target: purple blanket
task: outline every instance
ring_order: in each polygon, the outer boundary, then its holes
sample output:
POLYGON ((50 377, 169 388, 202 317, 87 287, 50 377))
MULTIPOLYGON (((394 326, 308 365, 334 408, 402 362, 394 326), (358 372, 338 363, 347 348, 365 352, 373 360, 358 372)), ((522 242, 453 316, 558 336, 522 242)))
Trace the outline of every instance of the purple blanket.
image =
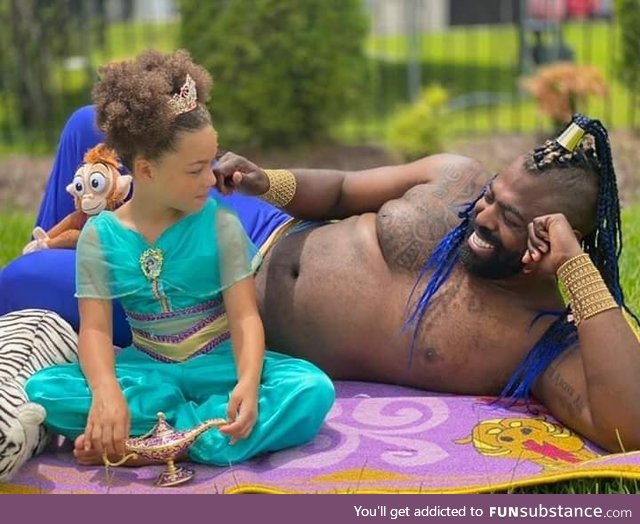
POLYGON ((356 382, 337 383, 338 398, 321 432, 311 444, 261 457, 244 464, 221 468, 195 465, 196 477, 187 484, 171 488, 154 487, 153 481, 163 467, 125 468, 82 467, 75 465, 68 442, 57 443, 46 453, 27 464, 9 484, 0 485, 0 493, 224 493, 252 492, 273 493, 404 493, 478 492, 509 489, 518 486, 583 477, 640 478, 640 452, 608 455, 560 425, 539 404, 535 415, 520 406, 507 409, 496 406, 490 398, 440 395, 405 388, 356 382))

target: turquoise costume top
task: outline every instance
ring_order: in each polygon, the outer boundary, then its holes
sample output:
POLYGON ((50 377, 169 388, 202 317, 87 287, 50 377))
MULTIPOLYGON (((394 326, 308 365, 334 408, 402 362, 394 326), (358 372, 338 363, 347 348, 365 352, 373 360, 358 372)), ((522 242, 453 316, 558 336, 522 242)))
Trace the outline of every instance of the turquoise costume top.
POLYGON ((120 299, 132 330, 134 347, 158 360, 177 362, 208 352, 229 338, 227 322, 221 295, 223 290, 252 274, 259 261, 257 251, 247 237, 236 215, 217 201, 210 198, 199 212, 185 216, 166 229, 152 245, 142 235, 123 224, 114 212, 104 211, 88 221, 78 241, 76 275, 76 294, 78 298, 120 299))

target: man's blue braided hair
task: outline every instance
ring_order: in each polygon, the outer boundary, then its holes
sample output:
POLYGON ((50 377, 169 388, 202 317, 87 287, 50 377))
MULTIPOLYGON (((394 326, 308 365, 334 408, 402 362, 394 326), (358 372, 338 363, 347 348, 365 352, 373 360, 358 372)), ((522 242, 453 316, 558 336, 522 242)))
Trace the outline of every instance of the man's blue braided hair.
MULTIPOLYGON (((602 276, 616 303, 625 309, 640 326, 639 318, 626 306, 620 282, 618 261, 622 250, 622 237, 619 200, 616 179, 607 131, 600 121, 590 119, 580 114, 575 114, 571 122, 588 134, 576 151, 566 149, 557 140, 551 140, 533 151, 528 172, 556 174, 558 169, 577 168, 582 171, 591 170, 598 176, 595 226, 591 232, 583 237, 582 246, 602 276)), ((541 311, 534 319, 532 324, 543 316, 556 316, 555 320, 529 352, 502 391, 500 396, 514 402, 518 400, 528 401, 533 383, 555 358, 578 341, 577 329, 568 319, 569 308, 559 311, 541 311)), ((420 272, 410 298, 416 293, 418 285, 428 274, 432 273, 406 324, 414 327, 411 349, 416 345, 418 332, 431 301, 442 285, 446 282, 459 259, 459 248, 465 239, 475 204, 484 196, 484 189, 477 198, 463 207, 459 214, 461 222, 440 241, 420 272)))

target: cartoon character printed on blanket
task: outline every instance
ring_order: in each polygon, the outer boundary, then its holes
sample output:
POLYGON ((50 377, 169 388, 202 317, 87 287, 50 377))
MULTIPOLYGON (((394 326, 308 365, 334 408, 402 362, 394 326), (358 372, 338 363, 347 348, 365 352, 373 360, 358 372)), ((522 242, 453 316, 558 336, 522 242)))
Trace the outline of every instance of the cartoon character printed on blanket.
POLYGON ((41 452, 47 445, 49 436, 44 426, 45 410, 40 405, 29 402, 23 386, 28 378, 40 369, 56 364, 77 361, 77 336, 70 326, 58 315, 49 311, 37 309, 28 309, 0 316, 0 482, 7 482, 27 460, 41 452))

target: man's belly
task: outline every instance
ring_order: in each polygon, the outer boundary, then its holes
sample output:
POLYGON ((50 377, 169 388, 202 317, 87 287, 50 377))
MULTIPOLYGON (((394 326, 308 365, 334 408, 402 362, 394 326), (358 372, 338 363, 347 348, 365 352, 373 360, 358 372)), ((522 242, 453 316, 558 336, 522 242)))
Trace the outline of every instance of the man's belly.
POLYGON ((412 345, 414 327, 406 325, 407 304, 414 282, 410 275, 390 273, 371 233, 356 219, 351 223, 346 221, 290 236, 280 240, 267 256, 257 276, 258 295, 269 348, 312 361, 336 379, 377 381, 411 386, 437 391, 476 394, 491 394, 499 391, 541 333, 539 329, 528 331, 530 313, 514 311, 511 303, 499 297, 483 297, 466 286, 466 279, 455 272, 433 302, 412 345))
POLYGON ((290 235, 280 240, 268 253, 256 277, 260 308, 270 349, 309 359, 333 374, 348 372, 361 357, 360 353, 372 343, 371 334, 380 331, 377 320, 385 308, 378 291, 380 275, 385 268, 383 259, 375 251, 375 238, 357 223, 362 218, 355 218, 290 235))

